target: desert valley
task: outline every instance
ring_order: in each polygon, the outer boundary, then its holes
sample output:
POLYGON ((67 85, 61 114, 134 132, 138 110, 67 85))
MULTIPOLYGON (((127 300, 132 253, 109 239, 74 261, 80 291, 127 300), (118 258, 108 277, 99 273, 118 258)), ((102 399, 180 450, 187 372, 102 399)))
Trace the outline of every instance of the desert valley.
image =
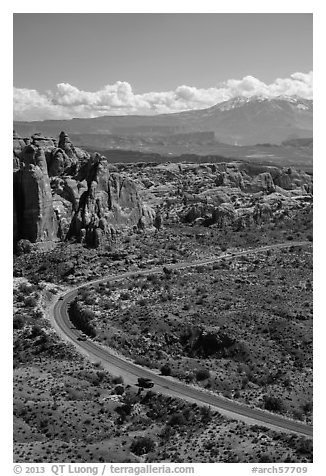
POLYGON ((286 145, 307 158, 304 170, 299 165, 283 167, 248 158, 212 156, 170 156, 158 161, 141 161, 142 151, 130 153, 131 161, 116 162, 100 153, 93 153, 74 145, 67 133, 61 132, 58 137, 46 137, 36 132, 27 138, 19 135, 19 122, 14 137, 14 244, 16 253, 14 262, 15 420, 15 458, 20 461, 53 461, 54 455, 64 461, 147 461, 196 462, 311 461, 311 440, 303 435, 277 431, 260 424, 250 426, 234 417, 230 420, 214 407, 191 403, 181 399, 137 387, 130 377, 106 372, 100 359, 87 360, 78 351, 84 340, 89 340, 141 367, 244 405, 259 408, 310 425, 312 406, 312 176, 309 159, 311 142, 286 145), (68 308, 72 327, 76 329, 75 344, 63 341, 53 326, 50 308, 62 293, 88 282, 89 286, 80 288, 68 308), (114 281, 104 281, 107 276, 121 276, 129 272, 131 276, 114 281), (196 266, 174 269, 175 264, 197 262, 196 266), (185 443, 177 444, 181 434, 185 443))
POLYGON ((14 71, 13 108, 13 472, 52 474, 173 473, 223 474, 272 472, 307 473, 318 463, 313 422, 313 178, 314 169, 312 13, 294 13, 144 13, 74 12, 14 13, 13 30, 14 71))

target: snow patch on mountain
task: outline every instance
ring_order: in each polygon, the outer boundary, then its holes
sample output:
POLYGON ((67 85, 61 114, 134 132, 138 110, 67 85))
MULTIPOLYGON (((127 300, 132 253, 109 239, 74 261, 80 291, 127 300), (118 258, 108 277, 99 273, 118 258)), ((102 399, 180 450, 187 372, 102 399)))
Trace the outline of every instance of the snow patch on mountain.
POLYGON ((209 109, 212 111, 219 111, 223 112, 239 108, 249 104, 257 104, 266 102, 268 103, 277 105, 279 102, 288 103, 300 109, 305 110, 311 110, 313 101, 304 99, 297 96, 282 96, 272 97, 261 95, 255 95, 250 97, 246 96, 238 96, 232 99, 223 102, 216 105, 209 109))

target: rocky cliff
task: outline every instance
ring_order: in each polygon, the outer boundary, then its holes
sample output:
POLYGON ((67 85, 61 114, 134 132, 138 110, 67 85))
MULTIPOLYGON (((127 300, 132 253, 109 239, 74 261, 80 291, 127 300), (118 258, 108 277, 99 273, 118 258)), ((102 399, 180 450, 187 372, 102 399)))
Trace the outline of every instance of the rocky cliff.
POLYGON ((290 217, 300 208, 312 208, 312 197, 313 187, 312 176, 302 171, 298 171, 292 168, 281 168, 272 166, 242 162, 231 162, 229 163, 184 164, 169 163, 152 166, 144 167, 141 172, 132 166, 134 176, 139 176, 139 188, 140 192, 147 202, 165 208, 165 216, 172 222, 181 222, 192 225, 214 226, 220 228, 231 227, 236 231, 270 221, 276 222, 290 217))
POLYGON ((114 238, 116 229, 149 226, 153 223, 154 217, 154 212, 143 205, 141 200, 135 183, 127 177, 110 170, 111 167, 106 158, 96 155, 92 160, 88 162, 87 166, 82 174, 81 170, 79 178, 87 183, 87 188, 80 197, 79 204, 70 226, 69 236, 75 236, 81 241, 85 240, 90 245, 97 246, 105 240, 114 238))
POLYGON ((21 138, 14 132, 13 156, 14 173, 13 185, 14 193, 14 243, 23 238, 35 242, 62 240, 73 237, 91 246, 97 246, 113 238, 117 231, 129 228, 152 226, 155 214, 151 208, 143 204, 134 182, 125 175, 112 171, 112 167, 105 158, 97 154, 93 157, 83 150, 73 146, 68 136, 62 131, 58 141, 35 134, 30 138, 21 138))
POLYGON ((27 145, 21 150, 19 168, 14 169, 14 238, 25 238, 32 242, 41 241, 50 241, 56 239, 57 228, 57 224, 52 204, 52 196, 44 149, 33 145, 27 145))
POLYGON ((141 230, 154 227, 161 228, 163 218, 169 222, 221 227, 231 227, 236 230, 258 225, 267 221, 285 219, 301 207, 312 207, 312 175, 294 169, 243 162, 193 164, 187 163, 145 164, 110 164, 107 158, 96 153, 92 155, 74 146, 68 136, 62 131, 58 140, 35 134, 29 138, 22 138, 14 133, 14 240, 26 239, 35 242, 75 239, 79 242, 96 247, 114 240, 116 233, 128 229, 141 230))

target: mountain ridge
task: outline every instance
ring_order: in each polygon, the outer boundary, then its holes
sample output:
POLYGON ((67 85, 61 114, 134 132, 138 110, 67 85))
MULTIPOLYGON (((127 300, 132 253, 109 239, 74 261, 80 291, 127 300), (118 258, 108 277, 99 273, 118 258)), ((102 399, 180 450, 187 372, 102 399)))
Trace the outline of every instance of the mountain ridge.
POLYGON ((312 137, 313 111, 313 101, 295 96, 279 96, 275 98, 260 96, 247 97, 239 96, 217 104, 209 108, 192 110, 168 114, 163 114, 148 116, 101 116, 94 118, 76 118, 67 120, 23 121, 14 121, 14 128, 21 135, 27 136, 39 131, 48 135, 55 135, 59 129, 64 130, 71 134, 95 134, 146 137, 172 136, 176 134, 189 134, 201 132, 213 132, 217 142, 235 145, 252 145, 264 142, 279 144, 287 140, 298 139, 312 137))

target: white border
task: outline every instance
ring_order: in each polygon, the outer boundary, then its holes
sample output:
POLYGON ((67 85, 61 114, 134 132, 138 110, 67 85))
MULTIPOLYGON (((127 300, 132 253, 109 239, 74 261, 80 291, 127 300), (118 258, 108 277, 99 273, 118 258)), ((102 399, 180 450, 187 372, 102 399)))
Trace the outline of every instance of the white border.
MULTIPOLYGON (((12 397, 11 343, 12 311, 12 272, 12 198, 11 166, 12 102, 12 12, 83 12, 87 13, 124 12, 211 13, 314 13, 314 76, 315 80, 314 91, 315 104, 314 129, 314 173, 316 185, 314 223, 314 289, 314 389, 315 421, 314 464, 309 466, 308 475, 314 474, 318 476, 325 473, 322 468, 324 454, 323 441, 325 416, 325 356, 322 351, 325 347, 325 313, 322 297, 324 291, 323 274, 325 269, 324 234, 325 198, 325 164, 326 158, 325 123, 326 105, 324 100, 326 83, 324 72, 326 15, 323 1, 294 1, 276 0, 272 2, 244 1, 218 2, 214 1, 186 2, 171 0, 157 2, 145 0, 112 2, 96 1, 82 3, 57 0, 55 4, 42 1, 13 1, 1 7, 1 23, 2 67, 1 76, 2 106, 1 111, 2 165, 1 235, 1 262, 2 266, 1 281, 2 327, 1 360, 2 365, 1 418, 2 428, 1 461, 4 465, 3 474, 12 474, 12 419, 11 415, 12 397)), ((216 470, 222 474, 250 474, 250 465, 238 464, 196 465, 196 474, 216 474, 216 470)))

